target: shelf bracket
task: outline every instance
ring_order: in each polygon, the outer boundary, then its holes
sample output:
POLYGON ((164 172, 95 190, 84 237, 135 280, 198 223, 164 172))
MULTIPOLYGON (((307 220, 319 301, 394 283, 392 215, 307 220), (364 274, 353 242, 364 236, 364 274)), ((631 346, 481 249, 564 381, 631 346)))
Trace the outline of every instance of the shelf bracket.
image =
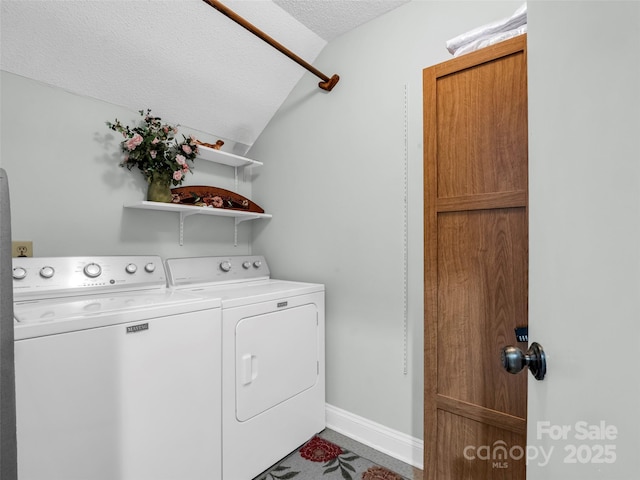
POLYGON ((234 246, 237 246, 237 227, 241 222, 263 218, 271 218, 271 214, 241 211, 237 211, 221 208, 209 208, 197 206, 187 206, 170 203, 143 201, 128 204, 124 204, 124 208, 133 208, 149 210, 175 212, 179 213, 179 245, 183 247, 184 241, 184 226, 185 218, 192 215, 212 215, 220 217, 234 217, 235 237, 234 246))
POLYGON ((245 182, 247 181, 247 169, 250 173, 253 166, 255 165, 249 164, 248 165, 234 166, 234 172, 235 190, 238 191, 240 181, 245 182))
POLYGON ((189 216, 196 214, 198 212, 192 212, 194 213, 181 211, 182 212, 179 212, 180 217, 179 224, 179 245, 183 247, 184 227, 184 219, 189 216))
POLYGON ((259 218, 261 218, 257 215, 253 215, 251 216, 235 217, 235 224, 236 226, 240 223, 245 221, 252 220, 259 218))
POLYGON ((259 216, 247 216, 243 217, 235 217, 234 222, 234 247, 237 247, 238 243, 238 225, 242 222, 259 218, 259 216))

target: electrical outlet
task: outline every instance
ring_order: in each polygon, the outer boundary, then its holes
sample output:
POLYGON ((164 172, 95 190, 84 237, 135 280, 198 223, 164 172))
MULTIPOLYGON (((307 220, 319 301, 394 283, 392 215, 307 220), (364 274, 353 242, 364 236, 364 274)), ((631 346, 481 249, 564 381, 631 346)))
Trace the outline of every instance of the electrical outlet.
POLYGON ((12 241, 12 257, 33 257, 33 246, 32 241, 12 241))

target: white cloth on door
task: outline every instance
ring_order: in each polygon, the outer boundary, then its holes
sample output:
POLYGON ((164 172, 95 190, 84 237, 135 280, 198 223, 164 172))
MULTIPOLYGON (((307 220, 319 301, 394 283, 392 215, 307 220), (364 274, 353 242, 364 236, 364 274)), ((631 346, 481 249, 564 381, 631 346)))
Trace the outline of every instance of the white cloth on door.
MULTIPOLYGON (((489 23, 457 36, 451 39, 446 42, 446 47, 449 52, 457 57, 457 51, 472 44, 479 45, 483 40, 487 40, 493 37, 499 38, 499 36, 518 29, 527 24, 527 4, 525 3, 510 17, 489 23)), ((487 46, 525 32, 512 34, 508 37, 497 40, 482 46, 487 46)), ((464 54, 482 47, 478 47, 474 48, 470 47, 465 49, 464 54)))
POLYGON ((527 25, 525 24, 515 29, 505 32, 498 33, 490 36, 482 37, 461 47, 455 51, 454 56, 455 57, 486 47, 496 44, 527 32, 527 25))

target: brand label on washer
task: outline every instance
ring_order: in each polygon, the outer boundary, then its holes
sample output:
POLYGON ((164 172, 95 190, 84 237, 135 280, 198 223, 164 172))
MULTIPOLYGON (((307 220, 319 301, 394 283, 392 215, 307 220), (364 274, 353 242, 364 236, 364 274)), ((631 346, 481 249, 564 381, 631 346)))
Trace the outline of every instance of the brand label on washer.
POLYGON ((283 301, 285 302, 281 302, 277 303, 277 308, 282 308, 287 306, 288 305, 288 301, 283 301))
POLYGON ((140 324, 129 326, 126 327, 126 333, 135 333, 149 329, 149 324, 147 323, 143 323, 145 324, 140 324))

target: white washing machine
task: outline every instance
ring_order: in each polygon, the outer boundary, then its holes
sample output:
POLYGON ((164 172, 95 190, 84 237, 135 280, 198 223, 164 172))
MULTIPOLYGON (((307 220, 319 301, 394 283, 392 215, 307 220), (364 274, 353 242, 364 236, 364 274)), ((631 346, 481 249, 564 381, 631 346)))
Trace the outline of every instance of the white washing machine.
POLYGON ((175 290, 222 299, 222 374, 223 480, 249 480, 283 458, 325 427, 324 285, 271 279, 266 261, 262 256, 234 256, 224 257, 175 258, 166 260, 170 286, 175 290))
POLYGON ((168 290, 163 260, 154 256, 13 258, 18 462, 19 480, 215 480, 221 478, 221 348, 221 305, 219 299, 168 290))

